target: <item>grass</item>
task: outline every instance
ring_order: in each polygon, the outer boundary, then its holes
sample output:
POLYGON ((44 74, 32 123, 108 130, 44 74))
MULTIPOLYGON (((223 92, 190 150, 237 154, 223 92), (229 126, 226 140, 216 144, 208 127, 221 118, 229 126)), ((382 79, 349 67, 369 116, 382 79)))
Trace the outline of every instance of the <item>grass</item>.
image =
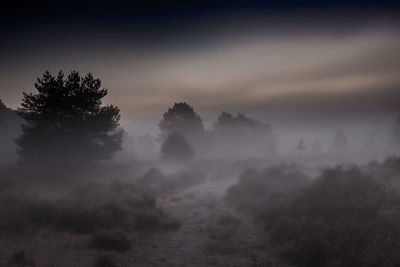
POLYGON ((94 260, 92 266, 93 267, 117 267, 120 265, 118 265, 116 260, 115 257, 108 254, 99 254, 94 260))
POLYGON ((36 266, 35 263, 33 256, 31 253, 26 253, 26 251, 24 250, 20 250, 18 251, 17 251, 12 255, 10 261, 9 259, 9 264, 12 266, 18 266, 22 267, 25 266, 29 266, 33 267, 36 266))
POLYGON ((114 232, 112 233, 97 233, 93 235, 90 239, 88 246, 89 248, 98 250, 113 251, 125 252, 131 248, 131 244, 127 237, 122 233, 114 232))

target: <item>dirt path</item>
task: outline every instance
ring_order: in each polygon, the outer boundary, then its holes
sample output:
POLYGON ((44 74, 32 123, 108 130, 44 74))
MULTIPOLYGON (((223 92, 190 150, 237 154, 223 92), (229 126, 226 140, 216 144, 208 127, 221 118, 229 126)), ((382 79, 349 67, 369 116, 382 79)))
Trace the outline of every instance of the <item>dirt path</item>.
POLYGON ((136 246, 141 249, 134 250, 130 257, 135 264, 142 266, 285 266, 271 260, 265 249, 263 232, 260 225, 255 224, 253 219, 238 213, 231 209, 222 199, 227 187, 235 181, 225 179, 216 181, 207 181, 203 184, 192 187, 182 192, 171 194, 160 199, 160 205, 170 214, 178 219, 183 224, 179 230, 150 236, 145 240, 137 241, 136 246))

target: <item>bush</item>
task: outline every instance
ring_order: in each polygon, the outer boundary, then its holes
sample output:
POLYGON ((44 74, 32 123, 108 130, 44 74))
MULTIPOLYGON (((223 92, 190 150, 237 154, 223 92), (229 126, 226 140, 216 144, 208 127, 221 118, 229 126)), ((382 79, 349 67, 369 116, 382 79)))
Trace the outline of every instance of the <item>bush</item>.
POLYGON ((126 231, 148 229, 156 229, 171 230, 176 229, 170 225, 179 225, 176 221, 168 216, 158 207, 154 198, 142 192, 130 184, 125 185, 116 182, 108 185, 103 185, 97 184, 79 188, 70 194, 68 198, 61 199, 54 201, 18 195, 11 196, 9 195, 0 198, 0 232, 4 234, 21 234, 32 233, 37 230, 43 228, 51 229, 59 231, 68 231, 79 234, 92 233, 101 230, 108 230, 118 228, 126 231))
POLYGON ((231 225, 235 226, 236 225, 240 225, 241 223, 241 219, 229 213, 224 213, 217 219, 217 223, 221 225, 225 225, 226 226, 231 225))
POLYGON ((269 242, 271 246, 271 252, 299 266, 396 266, 400 260, 400 231, 398 227, 400 223, 400 195, 357 167, 344 168, 340 167, 325 169, 317 180, 294 199, 284 206, 266 209, 261 218, 265 223, 266 230, 270 233, 269 242))
POLYGON ((187 188, 201 183, 205 180, 205 176, 203 172, 194 171, 188 172, 181 172, 169 175, 164 175, 160 169, 152 168, 136 181, 138 185, 144 192, 152 192, 155 194, 180 191, 187 188))
POLYGON ((88 247, 94 249, 100 250, 115 251, 125 251, 129 250, 131 246, 130 242, 123 233, 114 233, 97 233, 92 236, 89 242, 89 243, 88 247))
POLYGON ((192 160, 194 156, 194 150, 184 136, 176 132, 169 134, 163 143, 161 147, 161 158, 168 161, 176 161, 178 162, 183 161, 183 162, 192 160))
POLYGON ((296 196, 309 182, 308 178, 305 175, 298 167, 290 165, 283 165, 264 169, 260 172, 253 170, 247 170, 241 177, 238 183, 228 188, 225 199, 236 208, 242 211, 248 212, 256 215, 268 207, 275 207, 283 205, 296 196))
POLYGON ((92 266, 95 267, 117 267, 118 265, 116 262, 115 257, 105 254, 101 254, 96 258, 95 258, 92 266))
POLYGON ((27 254, 24 249, 19 251, 16 251, 11 257, 9 264, 13 266, 35 266, 35 262, 32 255, 27 255, 27 254))

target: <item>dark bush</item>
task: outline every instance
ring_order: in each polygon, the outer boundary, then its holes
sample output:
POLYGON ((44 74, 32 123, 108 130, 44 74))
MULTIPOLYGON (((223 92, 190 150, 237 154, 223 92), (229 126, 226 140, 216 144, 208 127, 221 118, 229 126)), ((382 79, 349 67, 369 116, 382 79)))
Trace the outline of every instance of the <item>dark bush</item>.
POLYGON ((22 234, 31 233, 41 228, 45 228, 60 231, 68 231, 80 234, 91 233, 101 230, 107 230, 117 228, 127 231, 133 230, 150 229, 156 229, 172 230, 171 223, 179 224, 176 221, 169 217, 158 207, 154 198, 142 192, 134 186, 127 184, 119 184, 117 182, 107 185, 96 184, 78 188, 67 198, 54 201, 24 196, 4 196, 0 198, 0 233, 7 234, 22 234))
POLYGON ((273 208, 267 208, 261 217, 270 236, 269 240, 271 252, 298 266, 397 266, 400 261, 400 228, 400 195, 357 167, 338 167, 326 169, 322 172, 321 177, 286 205, 273 208))
POLYGON ((125 251, 129 250, 131 246, 130 242, 123 233, 115 232, 113 233, 97 233, 92 236, 89 242, 89 243, 88 247, 93 249, 111 251, 125 251))
POLYGON ((33 267, 35 266, 35 262, 32 256, 33 255, 29 255, 24 251, 26 250, 19 250, 21 251, 17 251, 12 255, 10 260, 9 263, 12 266, 18 266, 22 267, 25 266, 29 266, 33 267))
POLYGON ((283 205, 296 196, 304 187, 308 185, 309 181, 305 174, 297 166, 289 165, 283 165, 264 169, 260 172, 253 170, 247 170, 241 177, 238 183, 228 188, 225 199, 237 209, 257 215, 263 210, 269 207, 275 207, 283 205))
POLYGON ((119 266, 116 261, 114 256, 112 256, 105 254, 100 254, 99 256, 94 259, 92 267, 115 267, 119 266))
POLYGON ((147 192, 152 192, 155 194, 170 192, 179 191, 198 184, 201 184, 206 178, 204 173, 199 171, 181 172, 169 175, 164 175, 160 169, 152 168, 137 180, 138 186, 147 192))
POLYGON ((184 136, 179 133, 175 132, 169 135, 162 144, 161 149, 161 157, 163 160, 172 161, 183 162, 192 160, 194 156, 194 150, 191 145, 184 136))

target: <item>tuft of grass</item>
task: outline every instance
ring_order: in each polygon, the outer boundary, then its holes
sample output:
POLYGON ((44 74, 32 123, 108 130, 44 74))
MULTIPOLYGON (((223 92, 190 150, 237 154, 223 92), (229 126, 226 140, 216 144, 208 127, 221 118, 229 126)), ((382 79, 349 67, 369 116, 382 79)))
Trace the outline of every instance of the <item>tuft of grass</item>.
POLYGON ((241 224, 241 220, 242 219, 238 218, 230 213, 225 213, 221 215, 220 215, 218 219, 217 218, 217 223, 221 225, 222 226, 237 226, 241 224))
POLYGON ((87 247, 98 250, 113 251, 118 251, 123 252, 129 250, 131 246, 130 242, 123 233, 95 233, 91 238, 87 247))
POLYGON ((209 227, 208 230, 208 235, 209 239, 213 240, 217 240, 226 241, 231 240, 232 236, 232 232, 230 230, 226 229, 217 228, 213 227, 209 227))
POLYGON ((12 266, 18 266, 22 267, 25 266, 29 266, 33 267, 36 266, 32 255, 31 254, 27 254, 24 249, 17 251, 12 255, 10 260, 9 263, 12 266))
POLYGON ((213 254, 227 255, 231 255, 236 253, 236 249, 229 243, 231 242, 222 242, 219 240, 210 240, 206 242, 205 251, 205 252, 213 254))
POLYGON ((115 257, 107 254, 100 254, 95 258, 93 262, 92 267, 118 267, 115 257))

